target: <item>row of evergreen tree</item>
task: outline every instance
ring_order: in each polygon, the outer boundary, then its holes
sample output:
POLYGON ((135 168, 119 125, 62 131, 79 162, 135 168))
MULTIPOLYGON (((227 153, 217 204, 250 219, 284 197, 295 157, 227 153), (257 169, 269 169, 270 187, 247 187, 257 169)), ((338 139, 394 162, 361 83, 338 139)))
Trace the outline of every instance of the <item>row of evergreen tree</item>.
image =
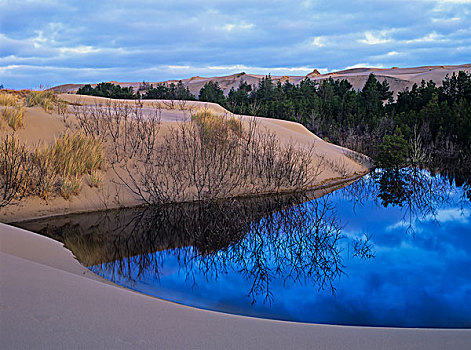
MULTIPOLYGON (((469 178, 471 167, 471 74, 460 72, 456 75, 447 76, 439 88, 433 81, 416 84, 398 93, 395 100, 386 80, 379 82, 373 73, 368 78, 362 90, 356 91, 347 80, 335 80, 331 78, 317 82, 306 78, 298 84, 274 82, 270 76, 263 77, 257 86, 252 86, 242 81, 237 89, 231 88, 226 98, 218 83, 208 82, 200 90, 198 100, 218 103, 234 113, 290 120, 302 123, 310 130, 327 140, 371 156, 380 166, 399 167, 408 162, 414 162, 418 165, 434 166, 452 168, 461 172, 461 177, 469 178)), ((193 100, 197 99, 181 81, 177 84, 151 86, 144 82, 137 93, 133 94, 132 88, 124 88, 108 83, 100 83, 93 89, 88 84, 76 93, 116 98, 181 99, 193 100)))
POLYGON ((219 85, 209 82, 203 88, 204 94, 200 93, 200 100, 219 103, 235 113, 253 115, 290 120, 299 122, 315 133, 329 141, 369 155, 382 167, 397 168, 407 164, 412 164, 438 170, 451 169, 460 182, 470 180, 471 168, 471 74, 461 72, 446 77, 440 88, 432 81, 417 84, 398 93, 395 99, 387 81, 378 81, 374 74, 370 75, 362 89, 357 92, 347 80, 335 80, 331 78, 316 82, 306 79, 297 84, 273 82, 270 76, 263 78, 255 88, 242 81, 238 89, 231 89, 226 99, 219 85))

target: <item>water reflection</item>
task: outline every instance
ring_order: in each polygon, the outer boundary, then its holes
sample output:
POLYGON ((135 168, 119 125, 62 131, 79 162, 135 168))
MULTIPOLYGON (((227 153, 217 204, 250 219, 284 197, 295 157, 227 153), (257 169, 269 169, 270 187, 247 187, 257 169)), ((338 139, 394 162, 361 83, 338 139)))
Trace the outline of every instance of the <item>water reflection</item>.
POLYGON ((445 177, 439 176, 432 176, 428 171, 412 168, 396 169, 387 170, 379 169, 349 186, 341 192, 347 199, 356 205, 363 205, 368 202, 387 208, 401 207, 402 221, 401 225, 410 235, 415 233, 415 222, 423 220, 437 220, 438 211, 442 208, 450 205, 455 201, 461 208, 470 202, 467 196, 468 184, 463 184, 461 188, 457 187, 445 177))
POLYGON ((62 241, 82 263, 98 274, 117 283, 143 292, 190 305, 234 313, 289 320, 339 324, 415 327, 471 327, 471 276, 466 268, 471 262, 471 206, 465 190, 427 172, 408 169, 390 174, 380 170, 343 189, 313 201, 308 194, 142 208, 72 216, 26 223, 21 226, 62 241))
POLYGON ((134 286, 136 281, 145 278, 158 279, 166 259, 171 255, 178 261, 179 268, 185 271, 185 279, 195 286, 202 275, 205 280, 217 280, 220 275, 227 274, 229 269, 242 275, 251 284, 247 293, 254 303, 260 297, 265 301, 271 301, 274 297, 269 284, 275 279, 282 280, 287 286, 291 283, 307 283, 320 289, 335 291, 335 281, 342 273, 342 259, 340 255, 341 225, 328 197, 307 203, 306 193, 289 196, 188 204, 143 208, 65 217, 52 223, 48 220, 27 224, 23 226, 63 242, 83 264, 90 267, 95 272, 107 278, 134 286))

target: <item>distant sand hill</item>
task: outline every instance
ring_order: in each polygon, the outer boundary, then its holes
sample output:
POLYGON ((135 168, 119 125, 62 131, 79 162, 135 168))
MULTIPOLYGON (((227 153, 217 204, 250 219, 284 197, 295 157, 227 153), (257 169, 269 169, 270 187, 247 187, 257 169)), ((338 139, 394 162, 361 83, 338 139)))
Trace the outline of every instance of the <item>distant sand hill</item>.
MULTIPOLYGON (((374 68, 356 68, 324 74, 320 74, 317 69, 305 76, 272 76, 272 80, 276 83, 280 80, 283 84, 286 81, 296 84, 306 78, 316 81, 330 78, 337 79, 347 79, 352 85, 354 89, 361 89, 364 85, 370 73, 374 73, 379 81, 386 80, 389 84, 392 91, 397 92, 401 91, 407 87, 411 88, 414 83, 420 84, 422 80, 428 81, 432 80, 439 86, 447 74, 451 75, 460 71, 471 72, 471 64, 455 65, 456 66, 429 66, 406 68, 400 68, 396 67, 384 69, 374 68)), ((182 79, 183 84, 189 87, 190 92, 196 96, 198 96, 200 90, 208 81, 217 82, 227 96, 233 86, 236 90, 242 81, 255 87, 265 75, 255 75, 242 72, 226 76, 214 77, 201 77, 197 76, 185 79, 182 79)), ((85 84, 65 84, 53 88, 56 92, 63 93, 74 93, 85 84)), ((118 84, 124 87, 133 87, 136 92, 142 83, 140 82, 121 82, 111 81, 111 83, 118 84)), ((154 85, 163 84, 178 83, 178 79, 158 82, 147 82, 154 85)), ((91 84, 93 87, 97 84, 91 84)))

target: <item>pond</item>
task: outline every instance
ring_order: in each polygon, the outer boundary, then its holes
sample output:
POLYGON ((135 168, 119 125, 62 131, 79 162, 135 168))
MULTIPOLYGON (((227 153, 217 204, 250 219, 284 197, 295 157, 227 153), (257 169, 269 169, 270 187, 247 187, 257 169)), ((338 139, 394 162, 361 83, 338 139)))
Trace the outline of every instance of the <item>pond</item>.
POLYGON ((103 277, 125 287, 182 304, 229 313, 284 320, 340 325, 451 328, 471 328, 471 189, 466 185, 459 187, 445 178, 425 171, 404 169, 393 172, 379 170, 350 185, 313 201, 307 194, 163 206, 156 208, 139 208, 69 216, 23 223, 17 225, 61 241, 90 270, 103 277))

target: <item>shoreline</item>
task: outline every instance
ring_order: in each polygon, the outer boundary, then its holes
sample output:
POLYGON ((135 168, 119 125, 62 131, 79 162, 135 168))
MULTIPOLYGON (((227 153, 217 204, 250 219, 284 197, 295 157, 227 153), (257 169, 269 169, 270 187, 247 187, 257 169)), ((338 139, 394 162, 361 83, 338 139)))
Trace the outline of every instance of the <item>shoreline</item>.
POLYGON ((379 349, 441 349, 450 347, 466 350, 471 342, 471 329, 434 329, 338 326, 274 320, 236 315, 190 307, 139 293, 104 280, 81 265, 61 243, 25 230, 0 223, 1 315, 1 344, 6 348, 128 348, 132 347, 149 348, 191 348, 195 349, 238 348, 300 348, 315 347, 321 349, 379 349))
MULTIPOLYGON (((336 181, 328 181, 322 184, 299 191, 280 191, 276 193, 248 193, 230 197, 218 198, 217 201, 221 201, 233 199, 241 199, 260 198, 279 195, 281 196, 299 193, 311 193, 310 198, 315 199, 349 185, 370 173, 370 171, 366 171, 346 178, 334 179, 330 179, 336 181)), ((92 209, 88 208, 83 210, 74 210, 63 213, 55 213, 43 215, 34 215, 16 220, 10 220, 0 221, 2 223, 14 226, 14 224, 21 223, 25 223, 33 221, 69 215, 87 214, 105 212, 113 210, 143 208, 151 205, 143 203, 139 204, 131 205, 112 206, 100 209, 92 209)), ((185 202, 164 203, 161 205, 185 204, 194 203, 197 201, 183 201, 185 202)))

